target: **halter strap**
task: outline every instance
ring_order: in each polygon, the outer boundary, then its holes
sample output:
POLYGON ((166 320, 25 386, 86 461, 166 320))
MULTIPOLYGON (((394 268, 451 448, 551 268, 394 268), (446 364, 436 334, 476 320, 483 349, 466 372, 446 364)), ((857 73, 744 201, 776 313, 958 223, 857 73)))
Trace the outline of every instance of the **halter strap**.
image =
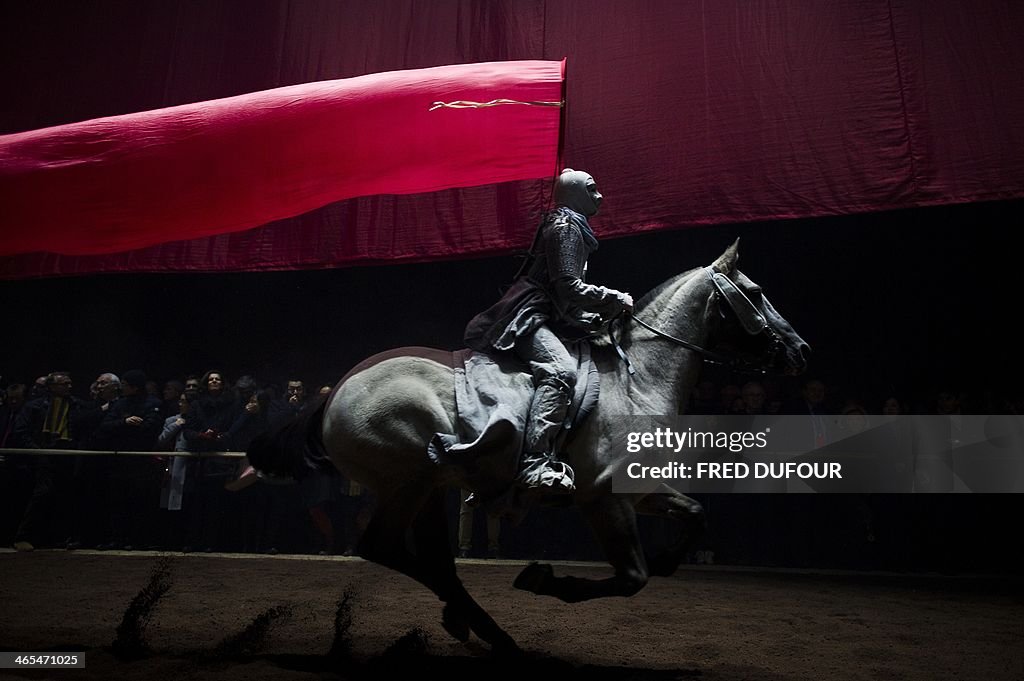
POLYGON ((756 335, 762 332, 768 325, 765 318, 753 303, 739 287, 728 277, 710 267, 705 267, 704 271, 720 295, 722 295, 736 314, 745 331, 750 335, 756 335))
MULTIPOLYGON (((775 331, 746 295, 732 280, 710 267, 704 267, 703 271, 715 288, 717 294, 723 298, 738 317, 745 331, 750 335, 768 334, 772 341, 773 347, 777 347, 781 340, 775 331)), ((735 371, 757 373, 765 373, 767 369, 765 365, 715 352, 691 342, 674 336, 658 329, 632 314, 627 314, 626 317, 660 337, 699 354, 705 362, 724 365, 735 371)), ((635 369, 614 335, 614 319, 609 325, 609 337, 618 354, 625 364, 630 375, 635 374, 635 369)))
MULTIPOLYGON (((712 363, 728 364, 734 360, 723 354, 712 351, 685 340, 676 337, 653 327, 636 316, 630 315, 630 319, 658 336, 702 355, 705 361, 712 363)), ((616 343, 616 348, 619 349, 620 355, 624 354, 616 343)))

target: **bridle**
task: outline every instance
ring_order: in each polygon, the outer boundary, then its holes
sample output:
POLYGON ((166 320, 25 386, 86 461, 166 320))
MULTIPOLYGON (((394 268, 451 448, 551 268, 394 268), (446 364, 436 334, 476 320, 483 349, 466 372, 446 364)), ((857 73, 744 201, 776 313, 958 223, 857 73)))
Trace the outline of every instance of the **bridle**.
MULTIPOLYGON (((738 372, 763 374, 767 372, 779 350, 784 344, 780 335, 742 290, 729 278, 710 267, 704 267, 703 271, 714 287, 721 315, 720 301, 724 300, 737 317, 747 334, 751 336, 765 334, 769 340, 769 347, 759 359, 753 360, 738 356, 732 356, 713 351, 667 333, 656 328, 631 313, 623 316, 627 319, 635 322, 655 335, 699 354, 706 363, 721 365, 738 372)), ((629 375, 635 374, 635 369, 618 342, 614 333, 615 325, 614 320, 609 326, 609 335, 612 343, 620 357, 626 365, 629 375)))

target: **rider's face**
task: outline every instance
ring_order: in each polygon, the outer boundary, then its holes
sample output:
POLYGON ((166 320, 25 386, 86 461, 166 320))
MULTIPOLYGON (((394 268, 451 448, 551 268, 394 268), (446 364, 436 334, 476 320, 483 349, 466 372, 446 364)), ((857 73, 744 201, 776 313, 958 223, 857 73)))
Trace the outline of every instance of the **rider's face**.
POLYGON ((592 177, 589 177, 586 184, 586 191, 589 199, 593 207, 593 212, 586 214, 589 216, 596 214, 599 210, 600 204, 603 199, 602 194, 598 191, 596 183, 592 177))

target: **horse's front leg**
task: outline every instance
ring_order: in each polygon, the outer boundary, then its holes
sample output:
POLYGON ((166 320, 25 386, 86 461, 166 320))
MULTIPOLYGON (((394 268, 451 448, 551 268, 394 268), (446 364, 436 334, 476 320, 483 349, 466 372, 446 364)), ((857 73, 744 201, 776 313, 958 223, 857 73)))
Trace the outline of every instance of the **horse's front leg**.
POLYGON ((703 508, 696 500, 684 495, 667 485, 661 484, 655 492, 646 496, 637 504, 636 509, 639 514, 660 517, 680 523, 681 531, 679 538, 662 552, 647 559, 650 576, 666 577, 673 574, 690 549, 703 534, 706 528, 706 519, 703 508))
POLYGON ((638 535, 635 512, 630 499, 623 495, 607 494, 581 507, 581 511, 593 530, 615 572, 614 576, 604 579, 592 579, 569 576, 556 577, 551 566, 547 564, 532 563, 523 570, 514 582, 514 587, 542 595, 550 595, 566 602, 576 602, 611 596, 631 597, 645 586, 648 580, 648 570, 638 535))

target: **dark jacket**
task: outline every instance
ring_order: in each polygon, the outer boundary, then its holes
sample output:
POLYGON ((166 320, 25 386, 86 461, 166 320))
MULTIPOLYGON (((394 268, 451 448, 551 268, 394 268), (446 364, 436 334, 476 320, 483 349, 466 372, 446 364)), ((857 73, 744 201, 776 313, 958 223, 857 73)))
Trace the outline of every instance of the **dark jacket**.
POLYGON ((50 394, 28 401, 16 415, 11 441, 7 446, 25 448, 76 449, 79 437, 76 428, 82 409, 82 402, 77 398, 70 396, 62 398, 68 406, 68 415, 69 439, 59 439, 52 434, 43 432, 45 423, 53 398, 50 394))
MULTIPOLYGON (((243 412, 237 398, 233 392, 226 391, 219 396, 205 395, 193 403, 183 428, 184 438, 190 451, 205 452, 226 451, 231 447, 227 436, 243 412)), ((205 477, 225 477, 233 475, 236 467, 235 459, 215 457, 201 460, 201 475, 205 477)))
POLYGON ((302 414, 309 408, 312 401, 308 399, 296 405, 291 404, 287 397, 272 401, 269 407, 269 424, 270 428, 275 429, 296 418, 302 414))
POLYGON ((105 415, 93 435, 92 442, 98 448, 111 451, 151 451, 155 448, 156 440, 162 427, 161 404, 160 399, 144 394, 137 394, 130 396, 123 396, 111 402, 105 415), (138 415, 144 421, 138 426, 126 423, 127 418, 138 415))

